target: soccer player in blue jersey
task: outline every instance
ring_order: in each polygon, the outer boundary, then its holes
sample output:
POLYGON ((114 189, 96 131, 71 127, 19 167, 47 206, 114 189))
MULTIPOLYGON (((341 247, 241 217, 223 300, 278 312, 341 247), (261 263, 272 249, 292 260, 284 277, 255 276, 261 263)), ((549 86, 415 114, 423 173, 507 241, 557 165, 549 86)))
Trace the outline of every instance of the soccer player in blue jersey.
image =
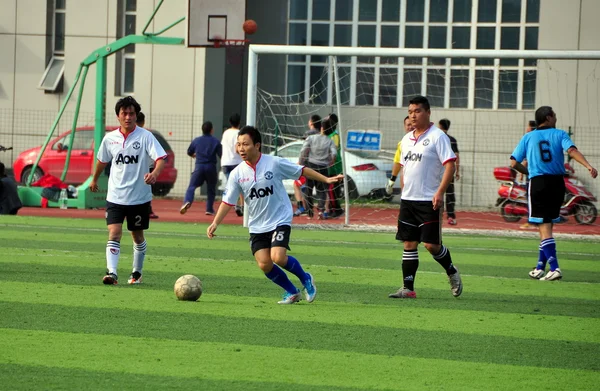
POLYGON ((529 176, 529 222, 538 225, 540 236, 539 257, 536 267, 528 273, 531 278, 547 281, 560 280, 562 276, 557 257, 555 241, 553 237, 553 224, 560 221, 560 210, 564 199, 565 191, 564 177, 565 173, 564 162, 564 150, 571 157, 588 169, 592 178, 596 178, 598 173, 578 150, 566 132, 555 128, 557 117, 552 108, 548 106, 542 106, 536 110, 535 116, 537 128, 525 134, 510 157, 512 167, 521 173, 529 176), (550 271, 545 275, 546 264, 550 264, 550 271), (521 163, 527 158, 527 168, 521 163))
POLYGON ((292 304, 301 300, 301 292, 289 279, 283 268, 298 277, 303 286, 306 300, 311 303, 315 298, 317 292, 313 277, 310 273, 305 272, 296 258, 288 255, 292 219, 293 215, 290 201, 282 181, 284 179, 298 179, 302 176, 329 184, 338 182, 344 175, 339 175, 329 178, 311 169, 290 162, 282 157, 261 154, 261 136, 258 130, 251 126, 245 126, 240 130, 237 141, 237 149, 243 161, 230 173, 220 206, 212 223, 207 229, 207 236, 212 239, 217 228, 231 208, 235 206, 238 195, 243 194, 248 213, 251 250, 258 265, 267 277, 285 290, 283 298, 278 304, 292 304))

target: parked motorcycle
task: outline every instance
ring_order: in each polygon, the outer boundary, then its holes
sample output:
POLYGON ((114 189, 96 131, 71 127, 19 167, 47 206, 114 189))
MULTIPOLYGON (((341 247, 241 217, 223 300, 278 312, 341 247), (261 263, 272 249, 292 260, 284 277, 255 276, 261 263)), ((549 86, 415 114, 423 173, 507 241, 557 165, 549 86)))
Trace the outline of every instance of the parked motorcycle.
MULTIPOLYGON (((516 182, 517 171, 509 167, 498 167, 494 169, 494 178, 501 183, 498 193, 499 197, 496 203, 500 208, 500 212, 504 220, 508 222, 516 222, 529 215, 528 208, 528 190, 525 183, 516 182)), ((595 222, 598 213, 596 206, 592 203, 597 201, 596 198, 574 174, 574 170, 569 163, 565 163, 566 173, 564 177, 566 191, 564 201, 560 213, 561 217, 573 216, 579 224, 591 225, 595 222)))

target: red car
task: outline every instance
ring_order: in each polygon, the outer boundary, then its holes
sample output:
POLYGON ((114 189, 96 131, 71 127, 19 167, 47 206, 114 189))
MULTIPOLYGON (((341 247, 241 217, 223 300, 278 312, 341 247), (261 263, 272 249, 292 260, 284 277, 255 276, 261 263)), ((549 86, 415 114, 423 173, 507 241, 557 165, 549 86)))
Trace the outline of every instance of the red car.
MULTIPOLYGON (((76 128, 77 134, 73 142, 69 167, 65 180, 67 184, 78 185, 86 181, 92 173, 92 168, 94 160, 94 127, 89 127, 76 128)), ((71 131, 67 131, 49 142, 34 173, 33 182, 39 179, 42 175, 47 173, 60 178, 65 164, 67 148, 71 131)), ((154 135, 167 153, 166 164, 157 181, 152 187, 152 191, 155 196, 166 196, 172 188, 177 178, 177 170, 174 165, 175 157, 172 148, 158 131, 150 130, 154 135)), ((25 184, 42 146, 38 146, 21 152, 13 164, 14 178, 21 182, 25 184)), ((116 129, 107 127, 106 132, 116 129)))

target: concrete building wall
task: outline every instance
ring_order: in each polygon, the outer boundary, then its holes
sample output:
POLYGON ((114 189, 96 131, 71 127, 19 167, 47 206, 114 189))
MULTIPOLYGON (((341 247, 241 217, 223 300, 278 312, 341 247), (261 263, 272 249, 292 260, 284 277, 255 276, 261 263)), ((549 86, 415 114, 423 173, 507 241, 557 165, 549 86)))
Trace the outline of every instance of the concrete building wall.
MULTIPOLYGON (((115 40, 117 31, 117 0, 67 0, 64 85, 61 93, 47 93, 37 88, 46 66, 46 0, 0 0, 0 144, 15 147, 14 152, 0 156, 9 166, 20 151, 42 144, 73 81, 80 62, 94 50, 115 40)), ((239 111, 245 119, 247 59, 241 64, 228 64, 223 49, 188 49, 181 46, 136 45, 135 95, 147 117, 147 127, 159 130, 175 150, 179 178, 172 195, 183 196, 194 162, 184 154, 191 139, 199 135, 202 121, 212 120, 218 138, 231 112, 239 111)), ((492 175, 493 167, 507 164, 510 153, 523 133, 527 120, 533 119, 533 111, 441 109, 434 108, 431 115, 435 121, 446 116, 452 120, 451 132, 460 142, 463 177, 458 184, 459 206, 484 206, 494 203, 496 184, 492 175)), ((594 165, 600 168, 600 145, 597 137, 600 120, 600 70, 599 61, 538 61, 536 105, 552 105, 558 113, 560 127, 573 130, 573 139, 594 165)), ((599 50, 597 16, 600 12, 600 3, 596 0, 577 0, 567 4, 560 0, 543 0, 540 13, 539 49, 573 50, 599 50)), ((287 38, 288 2, 283 0, 247 0, 246 18, 257 20, 258 32, 250 38, 253 43, 286 44, 287 38)), ((345 127, 367 126, 380 129, 384 132, 384 148, 393 150, 407 109, 384 108, 344 107, 340 116, 345 127)), ((258 80, 260 88, 275 94, 285 94, 286 78, 286 56, 266 55, 260 58, 258 80)), ((87 77, 78 126, 94 124, 96 66, 92 66, 87 77)), ((147 31, 157 31, 185 15, 186 1, 169 1, 164 3, 147 31)), ((120 96, 115 95, 116 57, 110 56, 107 63, 107 124, 116 124, 113 108, 120 96)), ((152 0, 137 0, 137 31, 139 35, 158 1, 152 0)), ((70 130, 75 99, 74 95, 59 126, 59 131, 70 130)), ((595 194, 600 194, 600 182, 590 180, 579 166, 578 173, 595 194)), ((185 27, 183 22, 163 35, 184 38, 185 27)), ((337 109, 323 105, 320 109, 324 115, 337 109)), ((304 126, 308 118, 290 119, 304 126)))
MULTIPOLYGON (((67 1, 65 33, 65 67, 62 93, 48 93, 37 88, 46 67, 46 23, 47 13, 46 0, 0 0, 0 92, 0 144, 14 147, 13 151, 0 157, 9 167, 20 152, 43 143, 70 88, 73 84, 80 62, 95 50, 117 40, 117 0, 67 1)), ((206 119, 213 121, 218 138, 222 127, 224 64, 224 51, 208 56, 204 48, 193 49, 182 46, 163 46, 138 44, 135 51, 135 71, 134 94, 147 116, 146 126, 160 131, 174 149, 180 176, 172 195, 183 195, 193 167, 192 161, 185 154, 191 139, 200 135, 202 122, 206 119)), ((78 126, 94 125, 96 67, 92 64, 87 75, 78 126)), ((166 1, 148 28, 149 32, 158 31, 186 14, 186 1, 166 1)), ((114 112, 114 105, 121 96, 115 93, 116 55, 107 58, 106 124, 118 126, 114 112)), ((152 0, 137 0, 136 33, 140 35, 157 2, 152 0)), ((71 129, 78 89, 76 89, 59 124, 57 133, 71 129)), ((180 23, 162 36, 185 37, 185 23, 180 23)))

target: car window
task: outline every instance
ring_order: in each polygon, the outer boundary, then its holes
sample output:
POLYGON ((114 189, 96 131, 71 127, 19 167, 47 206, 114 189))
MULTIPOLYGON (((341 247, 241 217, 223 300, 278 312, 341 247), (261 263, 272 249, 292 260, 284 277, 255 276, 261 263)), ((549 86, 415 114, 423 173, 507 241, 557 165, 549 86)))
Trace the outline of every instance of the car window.
POLYGON ((91 149, 93 140, 94 132, 93 130, 87 130, 83 131, 76 131, 75 138, 73 142, 73 150, 84 150, 91 149))
POLYGON ((293 144, 295 145, 285 146, 278 150, 278 156, 285 158, 297 158, 300 156, 300 152, 302 147, 302 144, 293 144))
POLYGON ((159 143, 163 148, 166 151, 164 152, 168 152, 172 150, 170 146, 166 140, 159 132, 152 130, 151 131, 156 138, 159 143))
POLYGON ((52 150, 58 151, 60 149, 57 147, 61 146, 61 148, 65 148, 63 147, 67 145, 68 137, 71 135, 66 135, 55 142, 52 146, 52 150))

